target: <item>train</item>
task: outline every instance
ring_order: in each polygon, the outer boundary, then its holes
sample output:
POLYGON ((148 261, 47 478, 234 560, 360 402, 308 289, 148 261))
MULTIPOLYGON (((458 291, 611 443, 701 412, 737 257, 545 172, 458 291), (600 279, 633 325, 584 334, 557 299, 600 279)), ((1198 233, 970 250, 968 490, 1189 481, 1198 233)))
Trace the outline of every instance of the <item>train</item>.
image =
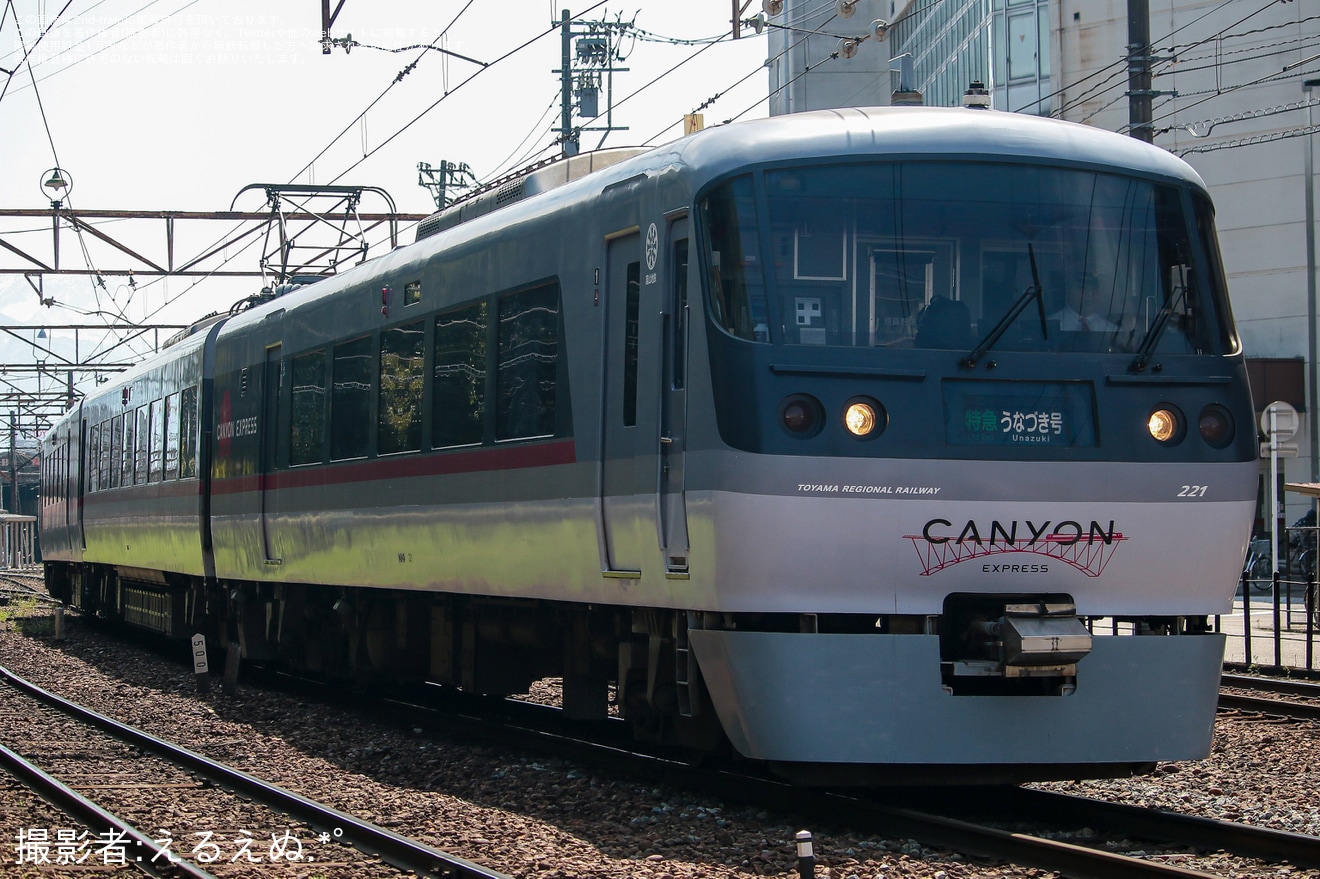
POLYGON ((428 217, 413 242, 336 275, 285 288, 199 323, 155 356, 83 397, 43 436, 40 535, 49 592, 81 610, 182 640, 203 633, 212 649, 360 687, 409 680, 504 696, 559 678, 566 718, 624 717, 640 740, 745 757, 801 784, 904 785, 1125 776, 1209 753, 1224 643, 1211 620, 1230 610, 1255 511, 1258 451, 1251 396, 1205 184, 1182 159, 1135 139, 1052 119, 982 109, 879 107, 807 112, 718 126, 651 149, 606 149, 536 166, 428 217))

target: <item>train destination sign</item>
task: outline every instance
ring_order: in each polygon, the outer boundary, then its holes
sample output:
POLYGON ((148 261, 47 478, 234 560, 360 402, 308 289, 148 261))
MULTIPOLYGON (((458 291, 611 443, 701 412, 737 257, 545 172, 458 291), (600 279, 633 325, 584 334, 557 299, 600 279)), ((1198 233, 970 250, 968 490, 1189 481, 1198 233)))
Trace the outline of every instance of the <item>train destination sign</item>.
POLYGON ((1093 393, 1089 385, 1083 383, 946 381, 943 387, 947 439, 951 444, 972 445, 1092 447, 1096 444, 1093 393))

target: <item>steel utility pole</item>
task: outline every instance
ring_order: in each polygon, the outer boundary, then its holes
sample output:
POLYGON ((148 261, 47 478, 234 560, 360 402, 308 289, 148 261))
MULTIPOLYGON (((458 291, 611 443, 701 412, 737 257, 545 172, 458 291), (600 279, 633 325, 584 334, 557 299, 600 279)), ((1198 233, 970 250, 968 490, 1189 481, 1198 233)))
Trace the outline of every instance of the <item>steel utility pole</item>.
POLYGON ((572 85, 571 42, 572 36, 570 11, 564 8, 561 13, 561 125, 560 130, 563 156, 574 156, 579 152, 579 142, 572 129, 572 85))
POLYGON ((1151 55, 1149 21, 1149 0, 1128 0, 1128 62, 1129 136, 1153 144, 1152 88, 1151 65, 1153 59, 1151 55))
POLYGON ((10 512, 20 515, 17 473, 17 452, 16 445, 17 423, 17 414, 11 410, 10 415, 9 481, 10 485, 10 512))

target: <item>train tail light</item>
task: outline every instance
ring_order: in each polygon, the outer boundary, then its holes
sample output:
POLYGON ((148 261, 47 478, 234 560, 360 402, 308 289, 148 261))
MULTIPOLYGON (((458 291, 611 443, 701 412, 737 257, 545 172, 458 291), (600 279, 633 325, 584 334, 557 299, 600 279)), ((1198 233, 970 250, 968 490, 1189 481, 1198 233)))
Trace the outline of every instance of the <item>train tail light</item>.
POLYGON ((786 398, 781 402, 779 411, 781 424, 790 435, 799 438, 810 438, 819 432, 824 422, 823 407, 814 397, 806 394, 795 394, 786 398))
POLYGON ((1235 432, 1234 424, 1230 414, 1225 408, 1217 404, 1213 404, 1204 408, 1200 414, 1198 425, 1199 431, 1206 443, 1215 448, 1223 448, 1229 445, 1234 438, 1235 432))

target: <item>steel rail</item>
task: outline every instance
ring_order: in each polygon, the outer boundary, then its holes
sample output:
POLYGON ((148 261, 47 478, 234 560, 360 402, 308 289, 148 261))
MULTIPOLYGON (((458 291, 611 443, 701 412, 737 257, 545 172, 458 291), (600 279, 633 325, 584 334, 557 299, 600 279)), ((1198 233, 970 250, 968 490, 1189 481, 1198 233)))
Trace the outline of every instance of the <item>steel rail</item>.
POLYGON ((152 856, 146 862, 139 855, 130 864, 160 879, 175 879, 180 876, 189 879, 217 879, 214 875, 191 863, 173 856, 150 837, 123 819, 110 813, 4 746, 0 744, 0 766, 38 795, 91 830, 118 832, 126 841, 130 841, 136 851, 150 851, 152 856), (165 862, 156 862, 162 854, 166 856, 165 862))
POLYGON ((1228 694, 1220 693, 1218 704, 1221 709, 1230 709, 1305 720, 1320 720, 1320 703, 1304 703, 1278 699, 1228 694))
POLYGON ((1225 673, 1221 675, 1221 687, 1229 687, 1257 691, 1269 692, 1320 699, 1320 683, 1300 680, 1225 673))
MULTIPOLYGON (((466 712, 460 716, 439 713, 422 706, 393 703, 391 710, 409 707, 415 709, 407 723, 418 725, 417 711, 427 711, 431 723, 453 734, 537 751, 614 772, 658 782, 763 809, 770 808, 807 818, 842 824, 890 837, 906 837, 961 853, 1059 872, 1073 879, 1194 879, 1216 875, 1069 843, 1007 831, 905 807, 898 807, 829 791, 805 789, 777 779, 731 771, 715 771, 653 754, 638 753, 623 747, 584 740, 565 733, 522 725, 506 716, 496 723, 466 712)), ((532 705, 528 715, 555 710, 532 705)), ((499 712, 508 712, 508 702, 501 703, 499 712)))
POLYGON ((1069 819, 1088 825, 1095 824, 1110 829, 1116 828, 1139 838, 1184 843, 1212 851, 1223 850, 1239 855, 1274 861, 1285 861, 1295 866, 1320 868, 1320 837, 1263 827, 1091 799, 1070 794, 1030 789, 1018 789, 1008 793, 1003 802, 1012 808, 1020 808, 1032 815, 1044 816, 1044 820, 1069 819))
POLYGON ((510 879, 505 875, 421 843, 311 800, 184 748, 172 744, 69 701, 17 676, 6 668, 0 666, 0 678, 15 688, 57 710, 180 767, 209 779, 228 790, 248 796, 264 805, 289 814, 320 830, 342 830, 342 840, 366 852, 377 855, 393 866, 423 874, 458 879, 510 879))

